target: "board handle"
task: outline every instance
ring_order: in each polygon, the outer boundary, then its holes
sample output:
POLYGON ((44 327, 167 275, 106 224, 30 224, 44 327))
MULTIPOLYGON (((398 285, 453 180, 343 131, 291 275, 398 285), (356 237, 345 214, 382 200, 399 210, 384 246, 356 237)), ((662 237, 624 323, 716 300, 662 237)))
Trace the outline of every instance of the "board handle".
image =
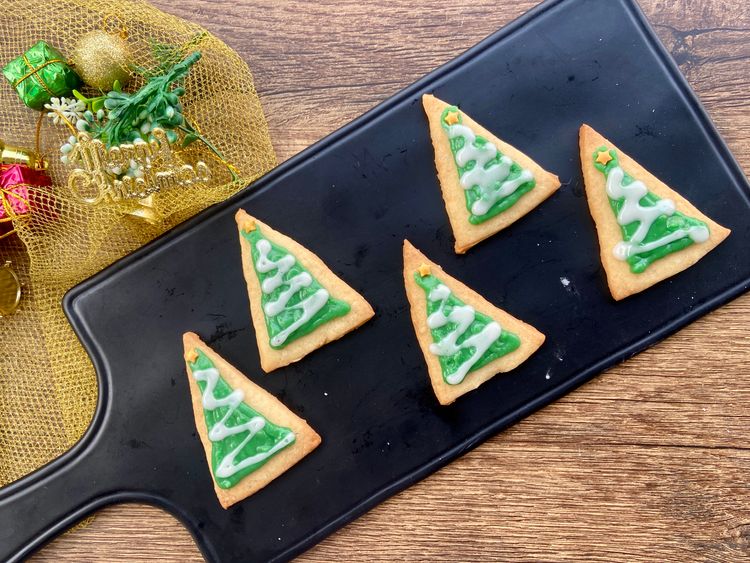
POLYGON ((91 463, 92 452, 90 448, 76 447, 39 470, 5 487, 0 489, 0 562, 20 562, 45 543, 81 520, 99 507, 109 502, 104 491, 100 489, 102 481, 101 476, 94 473, 95 463, 91 463))

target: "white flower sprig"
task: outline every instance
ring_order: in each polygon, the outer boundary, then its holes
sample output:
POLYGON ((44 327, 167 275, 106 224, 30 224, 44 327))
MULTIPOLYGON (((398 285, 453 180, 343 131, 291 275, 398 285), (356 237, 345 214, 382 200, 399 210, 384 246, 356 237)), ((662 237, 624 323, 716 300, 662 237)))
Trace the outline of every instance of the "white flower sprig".
POLYGON ((48 111, 47 116, 51 119, 55 125, 61 124, 66 118, 71 124, 75 125, 78 120, 83 118, 86 109, 86 104, 82 101, 74 98, 56 97, 51 97, 51 103, 43 105, 48 111))

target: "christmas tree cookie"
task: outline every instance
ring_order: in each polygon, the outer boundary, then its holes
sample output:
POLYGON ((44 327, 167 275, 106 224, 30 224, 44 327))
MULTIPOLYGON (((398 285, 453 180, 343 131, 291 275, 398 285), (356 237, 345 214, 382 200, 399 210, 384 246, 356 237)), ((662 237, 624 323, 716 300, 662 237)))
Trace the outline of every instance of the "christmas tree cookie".
POLYGON ((493 305, 471 289, 447 274, 437 265, 428 259, 408 241, 404 241, 404 281, 415 332, 426 361, 434 392, 442 405, 450 404, 463 394, 475 389, 498 373, 510 371, 530 357, 544 342, 545 336, 534 328, 493 305))
POLYGON ((235 216, 239 230, 243 267, 249 295, 251 313, 256 334, 262 368, 268 372, 299 360, 314 350, 359 327, 374 315, 374 311, 366 300, 337 276, 314 254, 293 240, 252 217, 243 210, 239 210, 235 216))
POLYGON ((693 265, 725 239, 731 231, 708 218, 684 198, 650 173, 589 126, 582 125, 580 131, 580 152, 587 199, 596 227, 599 240, 601 259, 612 296, 618 301, 641 291, 693 265))
POLYGON ((515 148, 499 139, 460 110, 430 95, 424 95, 422 101, 428 118, 438 176, 444 201, 455 239, 455 251, 461 255, 476 244, 508 226, 536 207, 561 186, 557 176, 546 171, 530 158, 515 148))
POLYGON ((252 382, 212 350, 193 333, 186 333, 183 337, 185 357, 196 427, 203 445, 219 502, 225 509, 258 491, 302 459, 320 444, 321 438, 305 421, 294 414, 273 396, 252 382))

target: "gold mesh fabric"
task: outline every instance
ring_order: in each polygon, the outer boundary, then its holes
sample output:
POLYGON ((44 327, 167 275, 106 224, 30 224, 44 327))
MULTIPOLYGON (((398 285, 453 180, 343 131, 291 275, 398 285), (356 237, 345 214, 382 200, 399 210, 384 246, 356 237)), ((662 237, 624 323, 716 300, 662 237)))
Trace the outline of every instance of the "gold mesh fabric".
MULTIPOLYGON (((29 221, 16 221, 17 235, 0 240, 0 265, 8 258, 24 284, 22 301, 15 315, 0 319, 0 486, 17 479, 63 453, 81 437, 92 418, 98 392, 93 367, 61 311, 61 300, 66 290, 202 209, 227 198, 277 164, 250 71, 235 52, 200 27, 164 13, 138 0, 0 0, 0 67, 42 39, 70 58, 78 38, 87 32, 104 29, 118 31, 124 29, 135 66, 155 67, 149 40, 178 46, 193 41, 204 56, 191 70, 184 84, 187 92, 181 99, 186 116, 238 171, 239 179, 234 181, 228 171, 197 141, 183 155, 189 163, 199 158, 211 166, 213 177, 208 187, 166 190, 154 196, 154 205, 160 221, 154 225, 111 208, 94 207, 78 203, 67 190, 68 168, 59 161, 59 148, 71 132, 45 117, 41 132, 41 149, 49 161, 53 187, 38 189, 55 197, 55 213, 33 213, 29 221)), ((13 145, 33 148, 39 113, 25 107, 9 84, 3 80, 0 89, 0 138, 13 145)), ((143 77, 134 75, 126 91, 133 91, 144 83, 143 77)), ((84 88, 84 95, 97 94, 84 88)))

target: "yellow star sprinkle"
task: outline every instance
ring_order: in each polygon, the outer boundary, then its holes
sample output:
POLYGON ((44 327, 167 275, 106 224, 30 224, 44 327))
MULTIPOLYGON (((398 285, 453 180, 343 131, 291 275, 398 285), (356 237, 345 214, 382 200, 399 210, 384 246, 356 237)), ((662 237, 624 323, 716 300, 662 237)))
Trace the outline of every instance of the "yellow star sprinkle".
POLYGON ((446 114, 445 121, 448 125, 452 125, 458 123, 459 121, 458 112, 453 111, 446 114))
POLYGON ((256 228, 256 223, 254 220, 250 219, 244 219, 241 227, 244 232, 251 232, 255 230, 256 228))
POLYGON ((598 152, 596 159, 596 162, 600 163, 605 166, 613 159, 608 150, 598 152))
POLYGON ((419 273, 421 277, 424 277, 431 274, 431 269, 429 265, 424 263, 423 263, 419 266, 418 270, 418 274, 419 273))
POLYGON ((185 359, 190 363, 194 363, 198 358, 198 354, 197 350, 193 349, 185 354, 185 359))

